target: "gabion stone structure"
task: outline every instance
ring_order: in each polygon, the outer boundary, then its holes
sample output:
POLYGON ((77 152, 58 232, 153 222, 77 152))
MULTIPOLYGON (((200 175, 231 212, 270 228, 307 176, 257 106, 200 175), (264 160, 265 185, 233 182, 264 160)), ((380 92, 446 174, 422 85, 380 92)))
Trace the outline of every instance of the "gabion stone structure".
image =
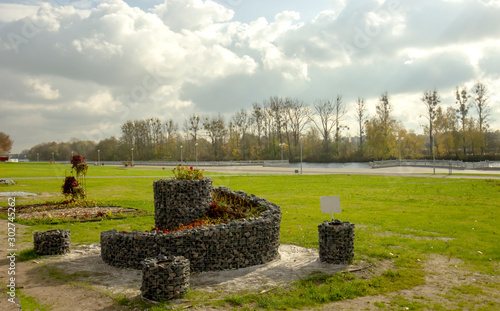
POLYGON ((190 261, 191 272, 211 271, 237 269, 269 262, 278 257, 281 214, 279 206, 255 195, 248 195, 241 191, 235 192, 223 187, 213 189, 228 196, 237 196, 248 201, 255 206, 261 206, 266 209, 258 217, 233 221, 229 223, 203 227, 166 234, 161 232, 119 232, 115 230, 101 232, 101 256, 103 261, 113 266, 139 269, 143 267, 141 263, 145 258, 156 257, 160 254, 167 256, 183 256, 190 261))
POLYGON ((169 300, 179 298, 187 292, 189 286, 190 268, 189 260, 188 260, 181 256, 177 257, 171 256, 166 257, 162 255, 160 255, 155 258, 149 258, 144 260, 142 270, 143 274, 141 290, 142 296, 148 299, 156 301, 165 300, 169 300))
POLYGON ((71 237, 69 228, 65 230, 59 229, 43 232, 34 232, 33 239, 34 237, 34 251, 39 255, 55 255, 62 254, 66 253, 70 251, 71 237))
POLYGON ((172 179, 155 181, 153 184, 154 195, 155 223, 156 228, 162 228, 171 229, 181 224, 185 225, 198 218, 206 214, 210 208, 210 205, 213 199, 213 194, 212 179, 207 178, 196 180, 180 180, 172 179))
POLYGON ((355 225, 351 223, 338 220, 330 221, 326 221, 318 226, 319 236, 319 256, 321 262, 337 264, 347 264, 352 261, 354 254, 353 255, 354 243, 354 229, 355 225))

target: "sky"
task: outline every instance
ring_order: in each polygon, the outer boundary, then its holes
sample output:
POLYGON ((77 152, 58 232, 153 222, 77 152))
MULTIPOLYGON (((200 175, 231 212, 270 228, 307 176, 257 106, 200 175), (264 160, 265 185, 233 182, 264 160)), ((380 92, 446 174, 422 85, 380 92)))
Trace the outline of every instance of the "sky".
POLYGON ((419 100, 424 91, 438 89, 443 107, 455 105, 454 93, 455 87, 469 87, 479 80, 485 83, 490 91, 491 127, 500 130, 500 63, 500 0, 234 0, 194 0, 96 1, 90 0, 0 1, 0 129, 14 140, 12 153, 18 153, 41 142, 68 141, 72 138, 97 141, 113 136, 120 137, 120 126, 128 120, 157 117, 163 120, 173 119, 180 123, 192 113, 207 115, 221 114, 228 117, 240 109, 250 109, 255 102, 260 103, 271 96, 296 97, 312 105, 318 99, 333 99, 340 93, 349 110, 345 121, 353 129, 345 135, 357 136, 353 107, 358 96, 366 99, 369 113, 373 115, 380 94, 387 91, 393 108, 393 116, 402 122, 407 129, 422 133, 425 120, 425 105, 419 100))

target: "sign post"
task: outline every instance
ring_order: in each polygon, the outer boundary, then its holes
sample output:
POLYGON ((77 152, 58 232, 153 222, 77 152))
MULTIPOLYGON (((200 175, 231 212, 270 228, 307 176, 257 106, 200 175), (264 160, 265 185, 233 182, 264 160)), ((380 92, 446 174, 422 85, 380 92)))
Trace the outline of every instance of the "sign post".
POLYGON ((331 214, 332 222, 333 220, 333 213, 341 213, 340 200, 339 196, 327 196, 325 197, 320 197, 321 208, 321 212, 324 213, 329 213, 331 214))

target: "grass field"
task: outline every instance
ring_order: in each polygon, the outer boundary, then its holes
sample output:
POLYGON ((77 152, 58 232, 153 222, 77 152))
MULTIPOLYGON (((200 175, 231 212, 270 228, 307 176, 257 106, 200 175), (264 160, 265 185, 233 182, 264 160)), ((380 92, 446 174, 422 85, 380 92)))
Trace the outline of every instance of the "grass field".
MULTIPOLYGON (((489 179, 474 180, 352 175, 335 175, 233 176, 207 172, 207 176, 213 175, 214 186, 226 186, 234 190, 240 190, 263 197, 281 206, 283 213, 281 227, 281 243, 298 245, 311 248, 318 248, 317 226, 330 216, 320 213, 319 196, 340 195, 342 212, 337 218, 356 224, 355 261, 377 261, 389 259, 394 262, 395 270, 367 280, 358 279, 349 275, 323 276, 297 282, 291 286, 264 297, 250 293, 236 297, 223 297, 222 304, 240 308, 265 308, 269 309, 300 308, 348 298, 392 292, 422 284, 425 275, 421 266, 426 259, 435 254, 462 260, 464 268, 473 273, 489 274, 495 282, 483 286, 499 290, 500 234, 500 181, 489 179), (331 294, 332 284, 338 285, 336 295, 331 294), (298 296, 305 291, 310 291, 306 299, 298 296), (321 292, 329 286, 330 292, 321 292)), ((171 170, 90 166, 88 176, 102 176, 102 178, 87 178, 87 191, 91 199, 110 205, 136 208, 153 213, 153 199, 152 182, 160 178, 140 176, 171 176, 171 170)), ((122 230, 149 230, 154 224, 153 215, 138 217, 71 224, 72 243, 85 244, 99 241, 100 231, 113 229, 122 230)), ((69 169, 67 165, 29 164, 0 164, 0 178, 11 177, 63 177, 69 169)), ((63 197, 59 195, 62 179, 17 179, 17 185, 0 187, 0 191, 22 191, 52 194, 51 200, 63 197)), ((31 229, 36 231, 68 227, 65 223, 55 224, 32 224, 31 229)), ((429 310, 429 303, 411 304, 413 310, 429 310)), ((46 198, 20 199, 16 203, 43 202, 46 198)), ((495 303, 481 306, 482 310, 498 310, 500 306, 495 303)), ((6 206, 6 199, 0 199, 0 205, 6 206)), ((440 309, 437 304, 430 309, 440 309)), ((453 298, 460 303, 460 297, 453 298)), ((392 308, 386 305, 379 308, 392 308)))

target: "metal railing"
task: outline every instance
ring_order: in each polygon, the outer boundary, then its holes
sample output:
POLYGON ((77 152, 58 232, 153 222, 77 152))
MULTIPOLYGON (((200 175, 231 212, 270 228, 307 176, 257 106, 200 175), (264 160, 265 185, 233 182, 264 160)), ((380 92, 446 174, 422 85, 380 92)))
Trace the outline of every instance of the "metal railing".
POLYGON ((479 169, 489 169, 489 161, 473 162, 467 162, 452 160, 405 160, 398 161, 400 160, 390 160, 374 161, 370 162, 371 169, 372 168, 397 167, 397 166, 414 167, 427 167, 446 168, 466 170, 479 169))
MULTIPOLYGON (((135 161, 134 159, 133 165, 150 166, 170 166, 168 167, 176 166, 180 164, 184 166, 247 166, 263 166, 265 161, 259 160, 235 161, 181 161, 135 161)), ((128 164, 130 161, 100 161, 100 164, 107 165, 122 165, 124 162, 128 164)), ((87 161, 88 165, 97 164, 97 161, 87 161)))

